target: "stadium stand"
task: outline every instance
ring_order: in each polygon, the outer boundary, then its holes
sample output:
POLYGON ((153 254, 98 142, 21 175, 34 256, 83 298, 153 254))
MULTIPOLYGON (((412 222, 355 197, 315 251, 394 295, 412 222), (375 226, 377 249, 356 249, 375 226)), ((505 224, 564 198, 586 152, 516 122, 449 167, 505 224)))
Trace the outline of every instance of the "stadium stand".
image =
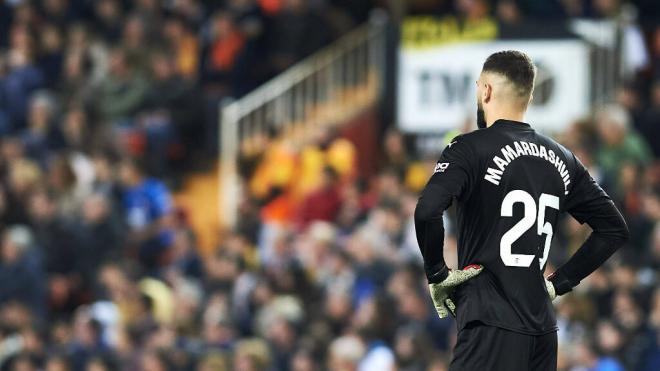
MULTIPOLYGON (((621 83, 600 81, 600 90, 611 89, 584 119, 569 123, 555 136, 579 156, 625 214, 634 238, 614 259, 556 304, 560 328, 559 370, 660 370, 660 146, 660 8, 656 1, 587 0, 413 0, 407 2, 367 0, 169 0, 8 0, 0 3, 0 346, 0 370, 209 370, 341 370, 446 370, 456 330, 452 319, 438 319, 430 302, 412 224, 415 201, 436 160, 416 147, 415 138, 395 128, 387 87, 394 57, 387 54, 388 35, 402 14, 446 16, 469 22, 496 22, 503 34, 542 20, 557 24, 579 18, 608 21, 639 14, 628 25, 642 36, 641 52, 629 51, 634 67, 621 83)), ((588 230, 566 217, 554 240, 549 264, 558 265, 580 245, 588 230)), ((456 241, 449 221, 445 257, 455 262, 456 241)))

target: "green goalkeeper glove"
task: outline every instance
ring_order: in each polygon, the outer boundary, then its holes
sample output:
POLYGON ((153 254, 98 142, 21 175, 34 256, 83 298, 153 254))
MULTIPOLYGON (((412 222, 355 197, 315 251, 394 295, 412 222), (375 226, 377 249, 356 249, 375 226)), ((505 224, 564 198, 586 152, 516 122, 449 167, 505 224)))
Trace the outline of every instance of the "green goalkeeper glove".
POLYGON ((445 318, 451 313, 454 317, 456 314, 456 309, 455 305, 449 296, 457 286, 478 275, 483 270, 483 266, 477 264, 473 264, 466 267, 462 270, 450 270, 443 272, 447 276, 443 279, 429 284, 430 293, 436 310, 440 318, 445 318))

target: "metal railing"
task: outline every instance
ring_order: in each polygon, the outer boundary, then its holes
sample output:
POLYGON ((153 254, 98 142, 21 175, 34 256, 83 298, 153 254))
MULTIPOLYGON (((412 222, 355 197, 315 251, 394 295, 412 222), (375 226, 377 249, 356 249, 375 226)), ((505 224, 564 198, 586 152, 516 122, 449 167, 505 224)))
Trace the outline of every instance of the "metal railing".
POLYGON ((294 141, 302 143, 308 140, 312 134, 320 128, 340 124, 358 111, 375 103, 382 89, 382 77, 385 68, 386 22, 385 16, 374 16, 370 21, 344 36, 329 46, 296 64, 281 74, 240 99, 220 107, 221 112, 219 124, 220 142, 220 221, 226 227, 234 227, 237 220, 239 203, 242 197, 241 181, 238 167, 239 157, 243 151, 260 151, 257 137, 265 135, 274 130, 279 135, 292 137, 294 141))

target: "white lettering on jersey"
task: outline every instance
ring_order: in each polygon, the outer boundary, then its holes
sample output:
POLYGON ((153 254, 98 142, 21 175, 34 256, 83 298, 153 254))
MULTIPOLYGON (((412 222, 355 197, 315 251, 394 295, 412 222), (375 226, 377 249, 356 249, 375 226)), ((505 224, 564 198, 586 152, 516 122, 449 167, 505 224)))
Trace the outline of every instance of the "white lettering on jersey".
POLYGON ((502 171, 496 169, 490 168, 487 169, 487 174, 485 175, 485 179, 496 185, 499 185, 499 182, 503 173, 502 171))
MULTIPOLYGON (((538 145, 535 143, 530 143, 523 141, 515 141, 512 148, 510 144, 501 148, 502 157, 495 155, 492 160, 495 166, 487 168, 484 179, 498 186, 504 172, 509 164, 516 159, 522 156, 532 156, 540 158, 552 164, 557 170, 564 184, 565 194, 568 194, 568 186, 571 182, 569 173, 566 165, 563 160, 550 149, 546 149, 543 145, 538 145)), ((438 168, 439 163, 436 167, 436 173, 438 168)))

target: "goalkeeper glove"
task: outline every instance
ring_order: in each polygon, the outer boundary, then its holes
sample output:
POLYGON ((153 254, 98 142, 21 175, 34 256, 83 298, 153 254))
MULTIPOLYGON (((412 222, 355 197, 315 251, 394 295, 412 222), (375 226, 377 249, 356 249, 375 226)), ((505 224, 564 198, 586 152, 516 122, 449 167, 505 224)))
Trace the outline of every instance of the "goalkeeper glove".
POLYGON ((548 293, 548 295, 551 301, 552 301, 557 297, 556 292, 554 286, 552 282, 548 280, 545 280, 546 289, 548 293))
POLYGON ((573 287, 577 285, 580 282, 572 282, 560 269, 549 275, 545 282, 547 291, 549 296, 552 302, 556 297, 571 291, 573 287))
POLYGON ((473 264, 466 267, 462 270, 451 270, 446 267, 434 274, 429 276, 429 287, 432 299, 436 310, 440 318, 446 318, 450 312, 454 317, 456 314, 456 307, 452 300, 449 296, 457 286, 478 275, 483 270, 483 266, 477 264, 473 264))

